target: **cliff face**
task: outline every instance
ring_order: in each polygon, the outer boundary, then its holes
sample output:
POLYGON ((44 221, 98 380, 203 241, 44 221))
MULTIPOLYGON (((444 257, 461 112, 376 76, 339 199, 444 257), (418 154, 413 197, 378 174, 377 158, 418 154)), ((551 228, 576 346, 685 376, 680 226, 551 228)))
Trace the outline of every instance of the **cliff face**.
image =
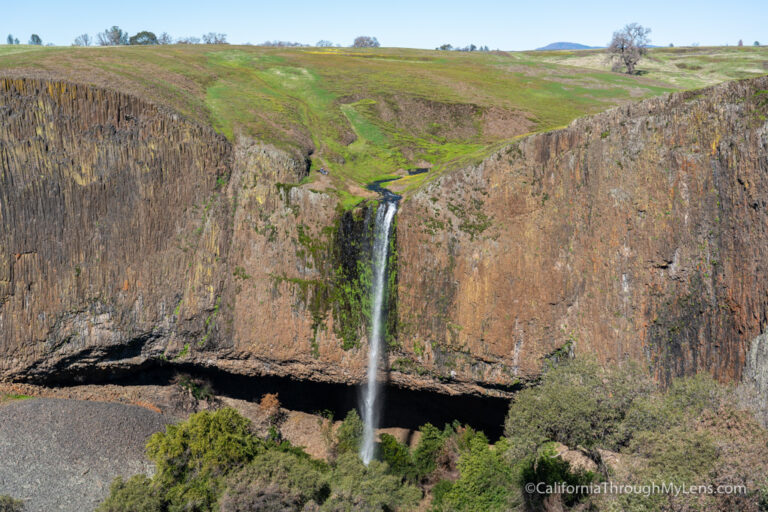
POLYGON ((5 375, 58 373, 105 359, 120 365, 141 355, 143 347, 156 345, 172 335, 175 309, 184 294, 190 295, 198 312, 211 309, 220 278, 212 273, 194 272, 196 263, 211 261, 226 243, 226 236, 213 230, 199 231, 203 206, 216 192, 217 182, 228 174, 232 154, 228 142, 214 133, 130 96, 89 87, 39 80, 0 79, 0 371, 5 375))
MULTIPOLYGON (((535 378, 549 359, 574 351, 595 353, 603 361, 633 359, 649 366, 659 378, 706 369, 725 379, 739 379, 751 341, 765 329, 768 298, 767 248, 768 162, 766 158, 768 78, 646 101, 575 122, 566 129, 525 138, 479 164, 438 177, 402 204, 394 237, 389 352, 390 379, 398 385, 449 392, 507 394, 519 382, 535 378)), ((151 364, 191 363, 249 375, 271 374, 318 381, 356 383, 365 373, 370 240, 375 203, 339 212, 336 197, 297 183, 307 174, 307 162, 242 137, 233 145, 211 131, 136 98, 109 91, 51 81, 0 79, 0 377, 8 379, 65 379, 151 364)))
POLYGON ((268 374, 335 382, 358 382, 365 368, 366 262, 375 204, 344 213, 336 210, 337 197, 295 185, 306 175, 306 161, 243 138, 233 145, 212 131, 130 96, 79 85, 44 80, 0 79, 0 375, 5 378, 63 381, 155 363, 192 363, 244 374, 268 374))
POLYGON ((722 85, 708 90, 653 99, 573 122, 567 129, 527 137, 479 165, 437 178, 403 207, 399 221, 400 288, 399 293, 400 332, 407 352, 401 366, 404 371, 433 372, 460 380, 500 385, 536 377, 549 359, 571 351, 595 354, 601 361, 637 360, 661 379, 705 369, 726 380, 740 378, 751 340, 765 330, 768 301, 768 212, 768 123, 768 78, 722 85))

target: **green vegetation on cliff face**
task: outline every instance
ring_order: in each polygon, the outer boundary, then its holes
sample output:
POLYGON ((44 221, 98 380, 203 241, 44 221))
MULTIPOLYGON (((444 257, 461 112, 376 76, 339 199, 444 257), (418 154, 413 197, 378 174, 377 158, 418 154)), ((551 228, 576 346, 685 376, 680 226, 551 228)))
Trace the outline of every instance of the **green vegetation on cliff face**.
POLYGON ((557 52, 517 53, 495 52, 466 53, 400 49, 272 48, 233 46, 176 45, 148 47, 86 48, 0 47, 0 74, 49 76, 118 89, 168 106, 196 120, 211 125, 231 139, 240 133, 310 157, 314 168, 326 167, 331 176, 311 175, 325 188, 336 189, 343 200, 362 193, 358 186, 385 175, 416 167, 432 167, 434 172, 403 178, 395 187, 408 191, 446 168, 478 160, 503 143, 521 135, 565 125, 573 119, 625 101, 633 101, 683 87, 693 87, 736 77, 761 74, 768 52, 760 47, 716 57, 689 54, 696 62, 715 59, 719 73, 702 73, 693 61, 687 66, 688 53, 675 56, 674 64, 656 65, 671 60, 667 51, 654 50, 646 61, 658 67, 647 76, 631 76, 550 62, 557 59, 589 67, 592 56, 582 63, 580 53, 557 52))

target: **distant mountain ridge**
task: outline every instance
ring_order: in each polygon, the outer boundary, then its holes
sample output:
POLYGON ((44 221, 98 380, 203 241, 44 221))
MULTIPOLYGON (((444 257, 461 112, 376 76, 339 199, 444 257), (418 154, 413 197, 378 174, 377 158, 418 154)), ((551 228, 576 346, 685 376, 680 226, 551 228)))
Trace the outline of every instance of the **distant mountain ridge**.
POLYGON ((547 45, 543 47, 537 48, 535 50, 573 50, 588 49, 601 48, 599 47, 589 46, 577 43, 567 42, 555 42, 547 45))

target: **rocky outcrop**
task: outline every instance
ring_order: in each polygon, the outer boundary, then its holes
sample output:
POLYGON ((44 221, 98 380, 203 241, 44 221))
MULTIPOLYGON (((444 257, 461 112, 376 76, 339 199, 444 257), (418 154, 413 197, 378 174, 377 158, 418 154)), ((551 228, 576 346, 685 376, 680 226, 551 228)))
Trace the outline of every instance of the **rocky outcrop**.
POLYGON ((320 381, 358 382, 365 369, 366 273, 374 204, 343 212, 337 209, 337 196, 294 185, 307 175, 306 161, 242 137, 234 145, 208 129, 132 96, 70 83, 32 79, 0 79, 0 338, 0 375, 7 379, 67 381, 137 369, 150 364, 197 364, 249 375, 267 374, 320 381))
MULTIPOLYGON (((523 138, 477 165, 442 174, 403 202, 397 221, 391 261, 389 380, 400 386, 451 393, 508 395, 519 385, 536 378, 549 361, 575 353, 593 353, 603 361, 637 360, 663 379, 705 368, 724 380, 740 378, 750 340, 765 330, 768 295, 766 240, 768 193, 766 150, 767 78, 644 101, 576 121, 566 129, 523 138)), ((275 375, 315 381, 357 383, 365 372, 370 236, 376 203, 341 212, 336 196, 300 183, 308 171, 304 160, 240 136, 234 143, 159 106, 116 92, 48 80, 0 79, 0 375, 5 379, 64 380, 164 364, 211 366, 244 375, 275 375)))
POLYGON ((399 332, 405 348, 400 371, 428 373, 489 386, 533 379, 546 367, 546 360, 571 351, 594 354, 604 362, 632 359, 648 366, 659 379, 706 370, 725 380, 740 378, 750 340, 765 329, 768 304, 768 212, 768 123, 768 78, 762 78, 652 99, 574 121, 568 128, 525 138, 479 164, 435 179, 404 205, 399 220, 399 332))
POLYGON ((231 167, 231 146, 214 132, 136 98, 111 91, 46 80, 0 79, 0 373, 6 376, 54 375, 107 360, 119 366, 143 359, 151 346, 157 351, 178 329, 175 310, 184 296, 198 315, 213 309, 221 278, 212 263, 227 243, 227 234, 216 230, 215 224, 204 222, 205 217, 224 213, 206 209, 231 167))

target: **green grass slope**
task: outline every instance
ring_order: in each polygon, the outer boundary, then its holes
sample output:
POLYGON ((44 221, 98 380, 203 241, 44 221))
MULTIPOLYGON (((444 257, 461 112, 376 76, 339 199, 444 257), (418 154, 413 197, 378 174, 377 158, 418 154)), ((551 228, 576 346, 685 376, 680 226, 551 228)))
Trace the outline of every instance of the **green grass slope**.
POLYGON ((311 156, 312 168, 329 168, 329 178, 312 172, 310 180, 321 180, 324 188, 336 190, 346 205, 354 204, 364 185, 382 176, 405 175, 408 168, 429 167, 431 172, 402 178, 394 187, 406 193, 445 169, 481 159, 499 145, 525 134, 560 127, 580 116, 680 88, 691 88, 729 79, 766 73, 761 67, 768 58, 768 49, 720 49, 712 55, 681 51, 654 50, 641 68, 649 72, 639 77, 609 72, 598 62, 604 57, 593 52, 469 53, 400 49, 298 48, 270 48, 243 46, 176 45, 148 47, 67 48, 57 47, 0 46, 0 74, 55 77, 126 91, 168 106, 189 117, 211 125, 233 141, 239 135, 249 136, 298 154, 311 156), (705 69, 699 62, 717 62, 705 69))

